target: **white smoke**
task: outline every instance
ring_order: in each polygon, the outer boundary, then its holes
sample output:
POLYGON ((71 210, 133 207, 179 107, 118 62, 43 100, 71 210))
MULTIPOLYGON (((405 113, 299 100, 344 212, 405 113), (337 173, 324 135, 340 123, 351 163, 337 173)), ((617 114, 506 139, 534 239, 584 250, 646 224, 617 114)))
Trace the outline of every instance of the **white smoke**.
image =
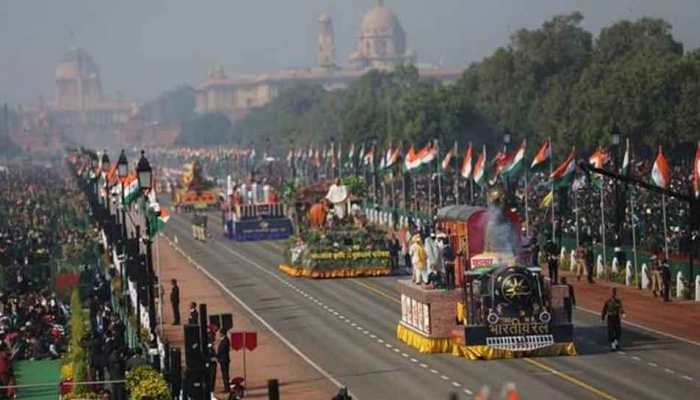
POLYGON ((518 241, 516 232, 514 230, 511 221, 506 218, 501 208, 493 207, 488 207, 487 212, 488 220, 486 230, 486 235, 485 252, 497 252, 515 254, 518 241))

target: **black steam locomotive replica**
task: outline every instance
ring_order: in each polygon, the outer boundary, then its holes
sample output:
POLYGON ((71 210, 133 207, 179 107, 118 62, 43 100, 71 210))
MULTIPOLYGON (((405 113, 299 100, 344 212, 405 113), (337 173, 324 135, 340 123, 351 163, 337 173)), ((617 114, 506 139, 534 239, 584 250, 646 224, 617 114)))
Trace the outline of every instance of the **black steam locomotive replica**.
POLYGON ((465 313, 465 344, 472 346, 484 345, 497 349, 518 352, 530 352, 573 341, 573 326, 564 308, 564 299, 566 286, 550 286, 545 283, 539 267, 509 266, 487 266, 466 271, 464 289, 465 302, 467 309, 465 313))

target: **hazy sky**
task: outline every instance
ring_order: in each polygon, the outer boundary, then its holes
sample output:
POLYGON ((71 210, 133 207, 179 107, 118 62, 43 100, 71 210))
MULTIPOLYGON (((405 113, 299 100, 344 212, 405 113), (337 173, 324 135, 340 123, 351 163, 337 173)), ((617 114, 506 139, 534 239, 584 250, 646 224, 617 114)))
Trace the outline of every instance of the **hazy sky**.
MULTIPOLYGON (((55 64, 73 43, 90 51, 100 68, 104 88, 107 93, 122 92, 128 97, 147 99, 180 83, 198 84, 206 77, 207 68, 214 63, 222 63, 229 75, 312 65, 316 64, 317 15, 324 10, 333 18, 339 62, 344 63, 352 49, 362 16, 375 4, 377 0, 0 0, 0 101, 27 102, 42 94, 52 99, 55 64)), ((385 0, 386 5, 395 11, 407 32, 409 48, 417 51, 420 61, 460 66, 480 59, 508 41, 509 34, 521 27, 536 27, 551 16, 578 10, 585 15, 584 27, 597 34, 601 27, 621 18, 636 18, 645 15, 664 18, 673 24, 675 37, 685 44, 686 49, 700 47, 700 0, 385 0)))

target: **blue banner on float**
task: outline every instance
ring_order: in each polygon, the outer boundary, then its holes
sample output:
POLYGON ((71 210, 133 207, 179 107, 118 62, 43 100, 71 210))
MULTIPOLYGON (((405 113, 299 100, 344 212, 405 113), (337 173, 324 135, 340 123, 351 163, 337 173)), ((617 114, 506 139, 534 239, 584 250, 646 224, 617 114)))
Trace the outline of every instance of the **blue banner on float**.
POLYGON ((275 218, 271 219, 263 219, 236 221, 227 221, 227 237, 232 240, 243 241, 272 240, 281 239, 287 239, 292 235, 293 229, 291 220, 287 218, 275 218))

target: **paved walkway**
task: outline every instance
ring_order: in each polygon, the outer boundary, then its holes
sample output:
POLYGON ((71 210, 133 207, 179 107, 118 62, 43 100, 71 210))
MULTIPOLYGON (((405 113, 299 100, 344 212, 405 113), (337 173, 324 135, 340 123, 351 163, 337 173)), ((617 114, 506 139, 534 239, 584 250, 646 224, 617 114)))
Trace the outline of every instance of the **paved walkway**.
MULTIPOLYGON (((181 319, 186 322, 188 305, 193 301, 207 304, 209 314, 231 313, 234 317, 235 331, 258 331, 258 349, 246 354, 248 386, 249 391, 246 398, 267 399, 267 379, 278 379, 280 383, 280 397, 286 400, 328 400, 338 392, 335 386, 295 354, 276 337, 255 321, 232 299, 195 267, 184 259, 163 237, 158 239, 161 274, 165 288, 164 299, 165 335, 170 343, 183 349, 184 337, 182 326, 172 326, 172 313, 169 302, 170 282, 173 277, 179 281, 181 301, 181 319)), ((231 377, 243 375, 242 366, 242 352, 231 352, 231 377)), ((217 394, 223 391, 220 374, 217 370, 217 394)))
POLYGON ((567 277, 568 283, 574 284, 577 306, 600 313, 604 303, 611 294, 611 288, 616 287, 618 291, 618 296, 622 299, 627 318, 626 322, 639 325, 646 328, 700 343, 700 302, 673 299, 670 303, 663 303, 659 297, 654 298, 649 290, 642 290, 602 280, 596 280, 594 284, 588 284, 583 276, 578 283, 574 274, 567 271, 561 275, 567 277))
POLYGON ((21 361, 17 362, 12 366, 15 370, 18 385, 49 384, 45 386, 32 387, 18 390, 17 398, 27 400, 53 400, 57 399, 59 395, 58 388, 58 383, 60 379, 60 372, 61 360, 37 360, 35 361, 21 361))

